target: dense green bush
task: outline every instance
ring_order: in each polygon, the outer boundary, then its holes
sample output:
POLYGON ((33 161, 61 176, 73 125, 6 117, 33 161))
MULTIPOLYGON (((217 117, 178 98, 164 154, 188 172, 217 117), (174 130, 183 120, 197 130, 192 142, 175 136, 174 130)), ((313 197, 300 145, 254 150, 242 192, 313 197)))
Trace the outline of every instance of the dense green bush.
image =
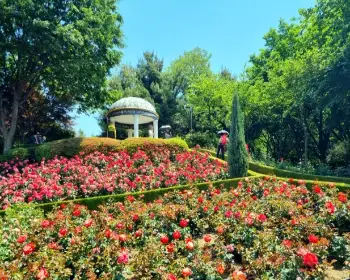
POLYGON ((197 145, 204 148, 213 148, 217 146, 218 142, 218 138, 216 134, 215 133, 211 133, 207 131, 208 132, 193 132, 186 135, 185 139, 188 144, 191 148, 196 146, 197 145))
POLYGON ((350 164, 350 141, 344 141, 336 144, 330 149, 327 159, 327 162, 330 166, 335 167, 346 166, 350 164))

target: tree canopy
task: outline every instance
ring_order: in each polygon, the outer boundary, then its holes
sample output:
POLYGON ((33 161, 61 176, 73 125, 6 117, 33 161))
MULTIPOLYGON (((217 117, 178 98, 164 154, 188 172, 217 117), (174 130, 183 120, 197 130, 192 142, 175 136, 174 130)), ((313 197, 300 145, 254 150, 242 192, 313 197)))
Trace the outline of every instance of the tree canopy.
POLYGON ((2 0, 0 4, 0 113, 0 128, 4 143, 4 152, 11 147, 17 124, 19 108, 23 107, 34 91, 41 91, 45 94, 68 100, 73 103, 78 104, 81 110, 99 107, 105 100, 107 96, 105 88, 106 84, 106 76, 111 68, 120 61, 121 54, 118 48, 122 47, 121 18, 114 0, 98 0, 94 1, 84 0, 49 1, 45 0, 2 0))

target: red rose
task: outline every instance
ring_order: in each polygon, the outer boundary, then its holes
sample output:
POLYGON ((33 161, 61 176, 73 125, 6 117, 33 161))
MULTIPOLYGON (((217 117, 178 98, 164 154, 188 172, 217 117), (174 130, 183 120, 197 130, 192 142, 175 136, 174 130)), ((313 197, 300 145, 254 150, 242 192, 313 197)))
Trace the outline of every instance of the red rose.
POLYGON ((346 193, 345 195, 343 192, 339 192, 338 195, 338 200, 343 203, 346 203, 347 199, 346 193))
POLYGON ((327 201, 325 204, 325 206, 330 214, 334 214, 335 210, 335 206, 334 205, 331 201, 327 201))
POLYGON ((234 216, 237 220, 238 219, 241 217, 241 212, 237 211, 239 212, 235 212, 234 216))
POLYGON ((318 194, 322 194, 322 189, 317 185, 316 184, 313 188, 313 191, 318 194))
POLYGON ((221 263, 220 264, 219 263, 217 267, 217 271, 220 275, 224 274, 225 270, 225 266, 221 263))
POLYGON ((112 234, 112 231, 110 229, 106 229, 105 232, 105 236, 106 238, 110 238, 112 234))
POLYGON ((171 274, 168 274, 167 280, 177 280, 176 276, 175 275, 170 273, 171 274))
POLYGON ((182 228, 183 226, 183 228, 188 226, 188 221, 184 219, 182 219, 179 224, 182 228))
POLYGON ((142 235, 142 230, 140 229, 136 231, 135 234, 136 237, 141 237, 142 235))
POLYGON ((132 218, 134 222, 138 221, 139 220, 139 216, 137 215, 133 215, 133 217, 132 218))
POLYGON ((169 238, 165 235, 161 236, 160 240, 162 244, 167 244, 169 242, 169 238))
POLYGON ((23 247, 23 251, 24 255, 28 255, 34 252, 35 248, 35 244, 31 242, 27 244, 23 247))
POLYGON ((59 231, 59 236, 62 237, 66 236, 68 232, 67 228, 60 228, 59 231))
POLYGON ((135 200, 134 196, 129 196, 131 195, 127 196, 127 200, 131 203, 133 203, 135 200))
POLYGON ((319 241, 317 236, 316 236, 312 234, 310 235, 309 235, 308 239, 310 243, 317 243, 319 241))
POLYGON ((203 203, 204 200, 203 197, 199 197, 198 200, 199 203, 203 203))
POLYGON ((89 219, 84 222, 84 226, 87 228, 91 226, 93 224, 93 220, 91 219, 89 219))
POLYGON ((194 245, 192 241, 188 241, 187 243, 186 241, 186 249, 189 250, 193 250, 194 246, 194 245))
POLYGON ((119 240, 122 242, 126 242, 127 240, 127 236, 124 234, 120 234, 119 236, 119 240))
POLYGON ((168 244, 166 248, 167 248, 167 252, 172 253, 173 253, 175 248, 175 244, 171 243, 169 244, 168 244))
POLYGON ((234 271, 231 276, 231 279, 234 280, 246 280, 247 278, 245 274, 246 273, 244 273, 240 271, 234 271))
POLYGON ((181 233, 179 231, 175 231, 173 234, 173 238, 176 239, 180 239, 181 237, 181 233))
POLYGON ((50 225, 50 221, 48 220, 44 220, 43 222, 42 220, 41 227, 44 228, 48 228, 50 225))
POLYGON ((125 226, 121 223, 119 223, 115 226, 119 229, 121 229, 125 226))
POLYGON ((120 264, 127 264, 129 259, 128 254, 125 250, 123 251, 122 251, 118 257, 117 261, 119 265, 120 264))
POLYGON ((315 267, 318 263, 318 259, 316 255, 312 253, 306 253, 303 257, 303 261, 304 265, 305 265, 311 268, 315 267))
POLYGON ((52 242, 48 244, 48 248, 55 250, 58 250, 59 249, 59 245, 55 242, 52 242))
POLYGON ((77 208, 72 212, 73 216, 78 217, 82 214, 81 213, 80 209, 77 208))
POLYGON ((224 228, 221 226, 220 225, 217 229, 217 233, 221 235, 224 231, 224 228))
POLYGON ((189 277, 192 273, 191 269, 187 267, 183 269, 182 274, 184 277, 189 277))
POLYGON ((208 243, 210 243, 212 239, 211 235, 207 234, 209 235, 205 235, 204 237, 204 241, 208 243))
POLYGON ((266 215, 264 214, 259 214, 258 216, 258 220, 262 223, 264 223, 267 219, 266 215))
POLYGON ((292 244, 292 241, 290 240, 284 240, 282 241, 282 245, 283 245, 288 248, 291 248, 292 244))
POLYGON ((40 268, 38 273, 36 277, 37 279, 41 280, 45 279, 49 277, 49 273, 46 269, 42 267, 43 268, 40 268))
POLYGON ((231 218, 233 216, 233 212, 230 210, 229 210, 225 212, 225 217, 227 218, 231 218))
POLYGON ((17 240, 17 242, 21 244, 22 243, 23 243, 27 240, 27 236, 25 235, 21 235, 23 236, 19 236, 17 240))

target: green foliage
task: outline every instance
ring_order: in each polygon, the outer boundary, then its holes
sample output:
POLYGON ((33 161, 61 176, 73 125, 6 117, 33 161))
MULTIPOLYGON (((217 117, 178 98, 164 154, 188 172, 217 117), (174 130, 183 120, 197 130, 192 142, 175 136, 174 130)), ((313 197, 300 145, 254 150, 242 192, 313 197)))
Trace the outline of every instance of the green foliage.
POLYGON ((123 20, 118 13, 115 0, 77 1, 70 0, 64 1, 28 0, 5 0, 0 2, 0 16, 1 20, 0 37, 0 85, 1 89, 0 104, 5 113, 3 114, 0 128, 4 139, 4 150, 8 151, 11 147, 17 124, 18 116, 18 110, 31 96, 34 90, 45 91, 45 95, 64 100, 69 100, 71 104, 78 104, 81 111, 93 108, 99 108, 106 99, 105 83, 108 71, 120 61, 121 54, 118 48, 122 46, 122 35, 120 27, 123 20), (10 127, 4 124, 10 122, 10 127))
POLYGON ((210 133, 209 131, 203 132, 194 132, 194 131, 186 135, 185 139, 188 144, 191 148, 196 146, 197 145, 198 145, 203 148, 207 148, 209 149, 213 148, 217 146, 218 140, 217 135, 214 133, 210 133))
POLYGON ((264 165, 254 162, 249 162, 249 169, 256 172, 261 173, 259 174, 275 175, 279 177, 288 178, 302 179, 307 180, 317 180, 325 182, 336 182, 348 184, 350 185, 350 178, 346 178, 330 176, 322 176, 297 172, 289 171, 276 168, 264 165))
POLYGON ((350 241, 345 238, 341 236, 335 236, 332 240, 331 245, 329 251, 330 255, 336 259, 340 264, 344 264, 345 261, 350 262, 350 241))
POLYGON ((196 125, 196 129, 202 131, 209 129, 210 132, 214 132, 218 130, 218 128, 222 129, 226 128, 229 120, 230 105, 232 102, 232 93, 236 85, 234 80, 224 78, 220 75, 206 74, 202 74, 195 79, 190 85, 188 98, 189 104, 193 106, 193 110, 195 117, 196 125))
POLYGON ((254 144, 263 142, 267 153, 275 159, 284 158, 296 163, 303 158, 306 165, 309 160, 314 163, 318 161, 325 162, 330 147, 350 138, 349 106, 350 88, 348 81, 350 76, 350 39, 348 35, 350 31, 349 19, 350 15, 350 7, 344 0, 319 0, 314 8, 299 11, 300 17, 288 23, 282 19, 277 29, 271 29, 265 36, 266 47, 257 55, 253 55, 250 60, 251 66, 245 71, 245 82, 240 84, 240 90, 244 95, 247 102, 244 106, 245 114, 247 141, 254 150, 254 144))
POLYGON ((17 158, 21 160, 29 158, 30 154, 29 150, 27 148, 23 148, 24 147, 20 148, 16 148, 9 151, 9 157, 12 158, 17 158))
POLYGON ((345 166, 347 166, 350 162, 350 141, 343 141, 335 144, 330 150, 327 159, 328 164, 334 167, 345 166))
POLYGON ((246 175, 248 170, 248 154, 245 146, 244 131, 243 114, 242 116, 239 101, 238 94, 235 93, 233 98, 232 109, 231 125, 229 138, 228 151, 228 155, 229 173, 231 177, 241 177, 246 175))

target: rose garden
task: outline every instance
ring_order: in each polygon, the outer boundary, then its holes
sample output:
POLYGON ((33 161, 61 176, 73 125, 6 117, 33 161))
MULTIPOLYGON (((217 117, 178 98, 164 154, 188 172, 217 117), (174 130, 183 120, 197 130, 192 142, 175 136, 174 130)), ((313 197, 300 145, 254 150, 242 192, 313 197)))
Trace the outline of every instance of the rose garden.
POLYGON ((283 179, 263 174, 230 180, 227 163, 213 157, 197 148, 188 151, 185 143, 177 139, 177 144, 168 144, 163 140, 138 140, 132 149, 125 148, 112 151, 102 148, 106 145, 102 142, 97 151, 89 153, 91 146, 69 158, 60 156, 38 162, 16 159, 1 164, 2 175, 0 184, 2 207, 5 211, 1 220, 0 273, 2 279, 256 279, 323 279, 330 271, 341 276, 348 274, 350 236, 350 204, 346 190, 339 191, 336 183, 315 182, 311 184, 301 179, 283 179), (92 203, 88 201, 102 196, 103 200, 92 203))
POLYGON ((241 1, 159 0, 0 0, 0 170, 0 280, 292 280, 350 280, 350 0, 241 1))

